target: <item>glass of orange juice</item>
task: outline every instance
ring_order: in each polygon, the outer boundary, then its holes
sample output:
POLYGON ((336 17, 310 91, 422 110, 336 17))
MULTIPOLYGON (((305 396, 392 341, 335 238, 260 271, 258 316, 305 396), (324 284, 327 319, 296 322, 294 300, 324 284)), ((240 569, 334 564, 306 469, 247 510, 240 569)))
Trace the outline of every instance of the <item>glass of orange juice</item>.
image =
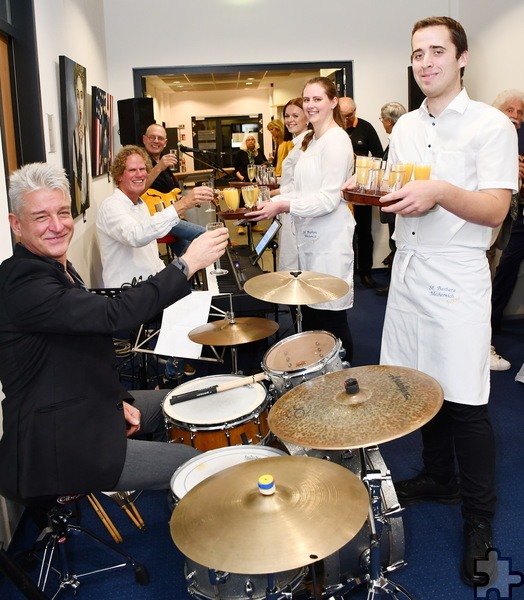
POLYGON ((414 165, 414 180, 426 180, 430 179, 431 171, 431 167, 430 165, 418 163, 414 165))
POLYGON ((393 192, 401 189, 404 183, 406 176, 406 169, 404 164, 400 163, 396 164, 393 164, 390 166, 388 192, 393 192))

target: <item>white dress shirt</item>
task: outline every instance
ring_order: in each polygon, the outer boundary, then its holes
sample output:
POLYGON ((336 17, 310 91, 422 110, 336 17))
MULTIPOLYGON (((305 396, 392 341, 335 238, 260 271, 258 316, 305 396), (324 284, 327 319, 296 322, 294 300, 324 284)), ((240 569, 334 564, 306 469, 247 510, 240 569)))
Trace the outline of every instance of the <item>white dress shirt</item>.
POLYGON ((100 206, 96 224, 102 263, 102 279, 105 287, 118 288, 125 284, 130 284, 133 279, 145 279, 163 269, 165 265, 159 257, 157 239, 166 235, 180 220, 174 207, 171 206, 151 216, 147 207, 140 199, 136 205, 117 187, 112 196, 105 199, 100 206))

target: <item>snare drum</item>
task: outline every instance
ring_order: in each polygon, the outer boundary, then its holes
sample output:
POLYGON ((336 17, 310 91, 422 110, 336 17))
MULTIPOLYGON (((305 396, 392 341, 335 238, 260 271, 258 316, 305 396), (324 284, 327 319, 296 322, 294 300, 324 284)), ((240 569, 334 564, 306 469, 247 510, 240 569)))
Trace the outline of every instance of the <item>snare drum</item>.
POLYGON ((266 352, 263 358, 262 367, 270 379, 278 397, 303 382, 328 373, 340 370, 348 366, 341 358, 342 346, 341 341, 329 332, 323 331, 307 331, 286 338, 276 344, 266 352))
MULTIPOLYGON (((193 458, 177 469, 171 480, 171 486, 172 494, 177 502, 183 498, 191 489, 208 477, 225 469, 247 461, 287 454, 282 451, 274 448, 262 446, 236 446, 216 449, 193 458)), ((217 573, 198 563, 186 557, 185 562, 185 575, 190 595, 199 599, 222 600, 238 600, 242 599, 251 600, 266 598, 266 589, 268 585, 268 580, 266 575, 221 574, 216 586, 211 583, 211 578, 217 573)), ((279 590, 296 589, 304 577, 306 571, 305 567, 275 574, 275 581, 279 590)), ((253 547, 256 553, 256 541, 253 547)))
POLYGON ((251 384, 222 392, 215 393, 175 404, 170 403, 171 398, 179 394, 206 388, 232 381, 242 377, 237 375, 215 375, 197 379, 183 384, 171 391, 163 401, 163 412, 170 441, 190 445, 204 452, 212 449, 243 444, 257 444, 262 441, 268 432, 267 416, 269 399, 266 388, 260 383, 251 384))
POLYGON ((275 448, 259 445, 223 447, 206 452, 187 461, 175 471, 171 479, 171 488, 173 496, 176 502, 180 501, 190 490, 205 479, 230 467, 249 461, 264 458, 287 455, 286 451, 275 448))

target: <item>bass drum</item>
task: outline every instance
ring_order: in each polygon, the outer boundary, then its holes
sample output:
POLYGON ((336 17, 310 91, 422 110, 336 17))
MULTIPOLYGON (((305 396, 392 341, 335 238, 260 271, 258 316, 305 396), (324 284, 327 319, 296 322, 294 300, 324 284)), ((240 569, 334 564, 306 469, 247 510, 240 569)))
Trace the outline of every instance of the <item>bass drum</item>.
MULTIPOLYGON (((404 529, 398 500, 391 477, 378 447, 372 447, 361 450, 352 450, 338 451, 307 449, 288 443, 281 442, 283 448, 293 455, 305 455, 332 461, 350 470, 358 476, 362 478, 362 456, 364 456, 366 471, 380 471, 383 478, 381 488, 383 528, 380 543, 382 568, 391 571, 404 566, 405 546, 404 529)), ((323 583, 327 599, 333 594, 347 593, 354 586, 354 582, 369 572, 370 530, 367 520, 357 535, 337 552, 320 561, 317 568, 319 581, 323 583)))
MULTIPOLYGON (((185 576, 188 586, 188 591, 191 596, 203 600, 261 600, 265 598, 268 585, 267 575, 252 575, 229 573, 218 573, 190 559, 185 556, 185 576), (212 582, 216 576, 216 583, 212 582)), ((284 451, 274 448, 258 445, 247 445, 215 449, 189 460, 176 470, 171 480, 172 494, 176 502, 180 501, 191 489, 207 478, 230 467, 249 461, 264 458, 286 455, 284 451)), ((283 598, 297 588, 305 577, 306 567, 275 574, 275 583, 283 598)), ((256 552, 256 539, 252 545, 256 552)), ((218 545, 217 552, 221 552, 218 545)))
POLYGON ((343 369, 349 366, 348 363, 343 362, 342 357, 344 353, 341 341, 329 332, 317 330, 299 333, 288 337, 280 341, 267 351, 263 358, 262 367, 271 382, 277 398, 298 385, 315 377, 343 369))

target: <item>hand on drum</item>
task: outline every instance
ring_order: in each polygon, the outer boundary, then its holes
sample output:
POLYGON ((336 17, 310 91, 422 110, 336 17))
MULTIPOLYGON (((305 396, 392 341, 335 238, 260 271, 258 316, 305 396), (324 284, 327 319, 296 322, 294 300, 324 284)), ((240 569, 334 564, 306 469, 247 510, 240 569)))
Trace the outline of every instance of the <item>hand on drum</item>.
POLYGON ((290 206, 290 201, 281 200, 279 201, 274 201, 262 203, 259 205, 256 211, 246 212, 245 217, 251 221, 258 221, 270 219, 282 213, 289 212, 290 206))

